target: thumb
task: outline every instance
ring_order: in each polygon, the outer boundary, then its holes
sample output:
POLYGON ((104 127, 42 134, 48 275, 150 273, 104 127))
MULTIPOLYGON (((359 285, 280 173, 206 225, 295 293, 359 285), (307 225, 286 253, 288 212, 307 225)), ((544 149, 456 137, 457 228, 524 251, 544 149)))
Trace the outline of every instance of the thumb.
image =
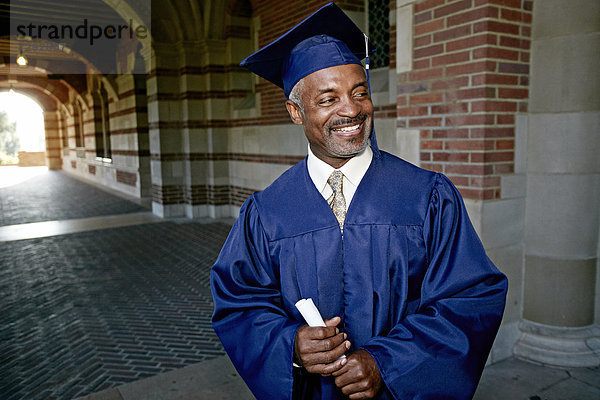
POLYGON ((337 316, 336 317, 329 319, 325 319, 324 321, 326 326, 329 327, 334 327, 338 325, 341 321, 341 318, 337 316))

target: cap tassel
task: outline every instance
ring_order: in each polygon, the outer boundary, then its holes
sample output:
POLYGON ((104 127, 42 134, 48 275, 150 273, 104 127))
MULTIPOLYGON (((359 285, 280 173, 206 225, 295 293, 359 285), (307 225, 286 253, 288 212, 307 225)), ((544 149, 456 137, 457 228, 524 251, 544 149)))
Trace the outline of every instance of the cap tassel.
MULTIPOLYGON (((370 67, 369 69, 370 64, 369 55, 368 36, 363 33, 365 40, 365 55, 366 53, 365 62, 365 68, 369 95, 371 98, 370 75, 370 67)), ((373 151, 375 157, 379 157, 380 155, 376 137, 374 125, 373 124, 370 137, 371 147, 373 151)))
POLYGON ((369 64, 370 66, 369 55, 369 51, 368 40, 369 42, 367 35, 363 33, 365 40, 365 51, 366 57, 365 62, 365 66, 367 81, 369 91, 369 95, 371 95, 370 81, 369 79, 370 75, 370 71, 369 64))

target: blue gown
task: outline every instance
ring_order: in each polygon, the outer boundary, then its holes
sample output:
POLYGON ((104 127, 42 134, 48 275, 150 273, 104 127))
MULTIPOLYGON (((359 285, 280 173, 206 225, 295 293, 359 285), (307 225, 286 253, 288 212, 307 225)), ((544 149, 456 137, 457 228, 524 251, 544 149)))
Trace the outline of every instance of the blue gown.
POLYGON ((312 182, 307 170, 306 159, 288 170, 264 191, 253 194, 245 203, 211 272, 211 285, 214 301, 213 326, 238 372, 258 399, 342 399, 331 378, 314 375, 292 366, 295 332, 305 323, 294 305, 300 298, 312 298, 324 318, 341 317, 340 329, 348 334, 354 350, 363 348, 375 359, 385 385, 378 399, 471 399, 500 323, 505 303, 507 281, 488 258, 468 218, 463 202, 456 188, 442 175, 420 169, 374 147, 374 157, 349 206, 342 235, 333 212, 312 182))

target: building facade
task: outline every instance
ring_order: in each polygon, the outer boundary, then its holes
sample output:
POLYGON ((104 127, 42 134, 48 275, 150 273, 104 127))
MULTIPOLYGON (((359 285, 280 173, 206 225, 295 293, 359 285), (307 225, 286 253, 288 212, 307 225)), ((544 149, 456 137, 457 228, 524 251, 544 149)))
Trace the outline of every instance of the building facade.
MULTIPOLYGON (((461 191, 471 218, 492 260, 509 278, 510 287, 504 320, 490 358, 492 363, 515 354, 524 359, 556 366, 600 366, 600 156, 600 2, 593 0, 393 0, 337 0, 337 4, 370 36, 378 49, 371 74, 377 136, 381 148, 422 167, 446 174, 461 191)), ((89 58, 83 62, 84 74, 61 74, 59 62, 31 56, 27 67, 14 68, 15 59, 6 55, 0 69, 0 91, 12 88, 37 100, 44 110, 47 166, 151 202, 154 213, 164 217, 234 217, 249 194, 266 186, 306 155, 307 144, 301 128, 290 123, 281 89, 239 67, 239 62, 327 2, 323 1, 225 0, 171 0, 151 2, 151 28, 148 37, 118 46, 110 73, 100 73, 89 58)), ((108 16, 141 25, 133 1, 96 0, 95 6, 108 16)))

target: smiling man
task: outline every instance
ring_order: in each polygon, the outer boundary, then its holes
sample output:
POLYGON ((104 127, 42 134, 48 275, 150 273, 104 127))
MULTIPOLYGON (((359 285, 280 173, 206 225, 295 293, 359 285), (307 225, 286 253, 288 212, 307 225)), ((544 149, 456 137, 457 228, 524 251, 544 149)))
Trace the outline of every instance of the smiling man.
POLYGON ((247 58, 241 64, 284 89, 287 98, 286 107, 293 122, 303 126, 308 143, 308 157, 286 172, 264 191, 253 194, 244 204, 210 276, 215 306, 213 325, 236 369, 258 399, 471 399, 502 317, 506 293, 506 278, 491 264, 469 220, 460 195, 445 176, 420 169, 378 149, 373 125, 373 110, 366 74, 360 60, 365 56, 364 35, 341 10, 331 3, 261 50, 247 58), (302 298, 311 298, 325 319, 325 327, 308 327, 294 304, 302 298))

